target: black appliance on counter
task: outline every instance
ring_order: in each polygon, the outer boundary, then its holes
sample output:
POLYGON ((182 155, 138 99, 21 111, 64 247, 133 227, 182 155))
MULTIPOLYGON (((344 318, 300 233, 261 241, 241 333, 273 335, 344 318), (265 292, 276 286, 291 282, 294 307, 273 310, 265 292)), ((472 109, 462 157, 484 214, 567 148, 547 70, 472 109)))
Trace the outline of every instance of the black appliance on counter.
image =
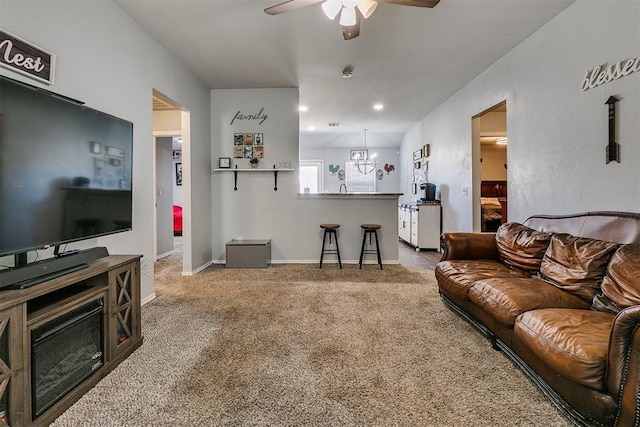
POLYGON ((421 202, 432 203, 437 202, 436 197, 436 185, 432 183, 421 183, 420 186, 421 202))

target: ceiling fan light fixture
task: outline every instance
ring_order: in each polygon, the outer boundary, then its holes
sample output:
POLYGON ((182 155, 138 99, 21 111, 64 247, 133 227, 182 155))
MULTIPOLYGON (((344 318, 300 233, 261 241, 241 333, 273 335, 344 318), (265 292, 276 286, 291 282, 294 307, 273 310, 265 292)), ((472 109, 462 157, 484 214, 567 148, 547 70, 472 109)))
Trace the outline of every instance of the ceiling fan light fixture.
POLYGON ((334 20, 340 12, 342 8, 342 0, 326 0, 321 6, 324 13, 329 19, 334 20))
POLYGON ((351 7, 351 8, 344 7, 341 13, 340 20, 340 25, 348 27, 356 24, 356 12, 355 7, 351 7))
POLYGON ((362 15, 365 19, 371 16, 376 9, 378 5, 378 1, 376 0, 359 0, 357 4, 357 6, 360 11, 362 15))
POLYGON ((359 0, 341 0, 342 5, 346 8, 355 8, 359 0))

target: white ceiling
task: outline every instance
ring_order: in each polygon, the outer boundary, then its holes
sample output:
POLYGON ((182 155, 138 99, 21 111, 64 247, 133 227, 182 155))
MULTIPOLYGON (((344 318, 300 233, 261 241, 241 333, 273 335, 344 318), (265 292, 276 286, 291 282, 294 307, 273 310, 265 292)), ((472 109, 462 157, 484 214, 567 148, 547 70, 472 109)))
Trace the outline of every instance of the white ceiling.
POLYGON ((576 0, 443 0, 433 9, 381 3, 373 15, 361 23, 360 37, 347 41, 343 40, 339 23, 326 18, 319 3, 276 16, 267 15, 262 10, 283 0, 113 0, 132 18, 212 89, 300 87, 300 105, 308 105, 309 111, 300 114, 301 142, 311 147, 327 147, 352 146, 354 137, 362 140, 362 129, 368 128, 367 141, 369 147, 398 146, 404 132, 471 80, 576 0), (345 79, 340 75, 346 66, 353 66, 353 77, 345 79), (371 108, 376 101, 384 104, 384 110, 377 112, 371 108), (329 122, 339 122, 339 127, 328 127, 329 122))

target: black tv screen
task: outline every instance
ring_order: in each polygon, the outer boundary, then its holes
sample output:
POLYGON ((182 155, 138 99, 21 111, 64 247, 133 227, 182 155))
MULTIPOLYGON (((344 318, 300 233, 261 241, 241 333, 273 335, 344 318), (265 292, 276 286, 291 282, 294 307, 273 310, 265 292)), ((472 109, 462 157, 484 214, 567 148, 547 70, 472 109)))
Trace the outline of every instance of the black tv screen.
POLYGON ((92 109, 47 91, 0 76, 0 256, 23 253, 32 250, 129 230, 132 226, 132 138, 133 126, 131 122, 92 109))

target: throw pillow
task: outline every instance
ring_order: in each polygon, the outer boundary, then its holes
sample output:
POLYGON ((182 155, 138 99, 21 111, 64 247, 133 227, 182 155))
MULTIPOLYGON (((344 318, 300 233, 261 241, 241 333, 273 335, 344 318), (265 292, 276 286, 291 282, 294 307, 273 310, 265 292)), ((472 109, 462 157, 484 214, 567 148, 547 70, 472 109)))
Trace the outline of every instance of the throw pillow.
POLYGON ((637 278, 640 277, 640 244, 627 244, 619 247, 610 260, 601 287, 601 293, 594 298, 592 308, 596 310, 617 314, 620 310, 631 306, 640 305, 640 283, 637 278))
POLYGON ((550 243, 552 233, 540 232, 515 222, 501 224, 496 233, 496 244, 500 258, 508 266, 518 269, 530 272, 538 271, 540 267, 543 257, 550 243))
POLYGON ((594 239, 578 237, 567 234, 553 234, 550 244, 544 255, 540 268, 541 276, 557 286, 590 302, 598 291, 606 270, 608 262, 612 254, 617 249, 618 244, 594 239))

